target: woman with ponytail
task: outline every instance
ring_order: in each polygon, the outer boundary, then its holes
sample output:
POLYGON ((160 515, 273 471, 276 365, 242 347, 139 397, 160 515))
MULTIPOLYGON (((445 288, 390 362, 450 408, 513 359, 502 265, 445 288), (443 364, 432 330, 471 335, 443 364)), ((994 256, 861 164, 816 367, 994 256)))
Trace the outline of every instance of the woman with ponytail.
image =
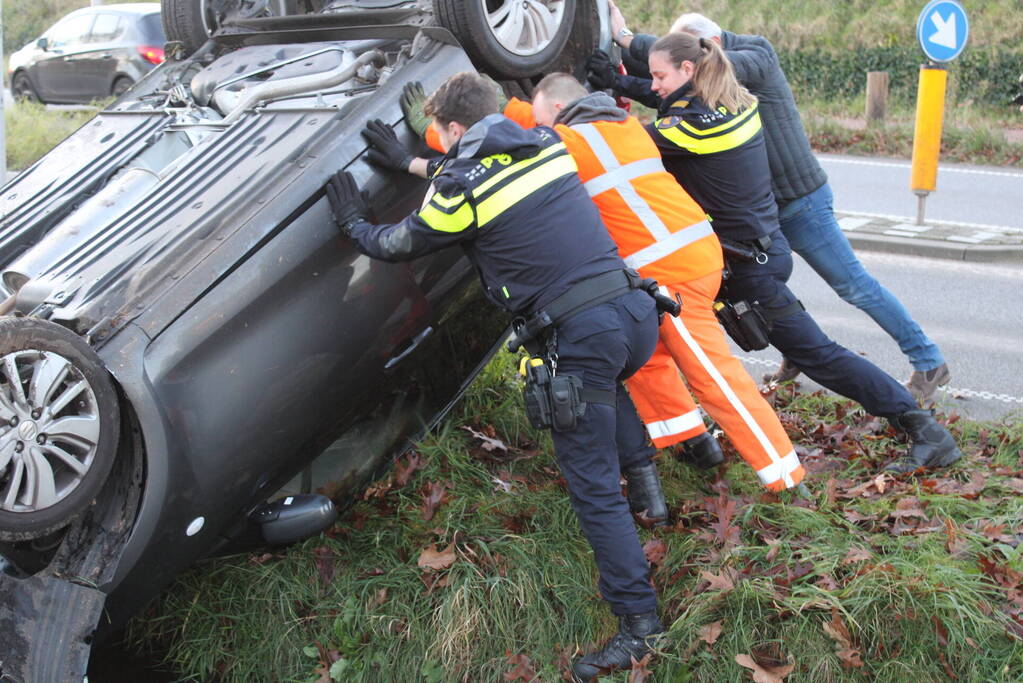
POLYGON ((828 338, 786 285, 792 270, 791 250, 780 229, 777 206, 771 188, 771 173, 756 99, 737 81, 732 65, 715 41, 681 31, 660 38, 650 47, 649 59, 652 87, 662 99, 655 122, 646 128, 660 149, 665 167, 708 214, 723 247, 730 275, 721 288, 722 313, 757 308, 760 313, 745 316, 745 322, 760 322, 767 341, 814 381, 861 404, 868 413, 889 419, 894 427, 910 436, 911 450, 887 465, 884 469, 898 473, 949 465, 962 456, 949 432, 936 422, 930 410, 921 410, 905 387, 870 362, 828 338))

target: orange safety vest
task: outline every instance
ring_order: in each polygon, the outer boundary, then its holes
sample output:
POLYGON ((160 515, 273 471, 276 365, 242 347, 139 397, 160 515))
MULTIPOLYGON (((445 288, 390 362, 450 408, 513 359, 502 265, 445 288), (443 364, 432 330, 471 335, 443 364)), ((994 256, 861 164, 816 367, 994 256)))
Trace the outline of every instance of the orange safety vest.
MULTIPOLYGON (((623 121, 600 121, 570 126, 558 124, 554 127, 577 164, 580 178, 599 210, 602 218, 627 265, 664 285, 691 281, 723 268, 723 259, 720 245, 703 210, 664 168, 657 147, 638 120, 631 116, 623 121)), ((530 104, 513 97, 505 107, 504 115, 526 128, 537 126, 530 104)), ((428 145, 440 151, 439 140, 431 126, 426 136, 428 145)))

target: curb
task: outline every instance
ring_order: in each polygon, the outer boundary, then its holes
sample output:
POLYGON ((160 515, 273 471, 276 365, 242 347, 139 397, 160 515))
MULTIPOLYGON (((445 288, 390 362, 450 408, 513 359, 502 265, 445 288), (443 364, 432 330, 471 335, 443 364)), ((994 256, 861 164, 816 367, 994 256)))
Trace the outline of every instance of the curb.
POLYGON ((846 236, 853 247, 858 250, 890 253, 904 255, 929 257, 977 263, 1023 264, 1023 246, 954 244, 946 241, 880 235, 865 233, 845 232, 846 236))

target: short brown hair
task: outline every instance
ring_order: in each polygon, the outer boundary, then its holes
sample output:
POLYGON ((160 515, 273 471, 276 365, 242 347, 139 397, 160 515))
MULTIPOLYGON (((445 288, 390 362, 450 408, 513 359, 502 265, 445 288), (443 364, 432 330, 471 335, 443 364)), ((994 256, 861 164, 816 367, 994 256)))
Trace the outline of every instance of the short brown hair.
POLYGON ((534 96, 541 93, 548 99, 568 104, 586 96, 588 92, 584 86, 572 75, 564 72, 554 72, 544 77, 534 88, 533 92, 534 96))
POLYGON ((498 112, 498 101, 496 91, 492 84, 476 73, 467 71, 454 74, 429 97, 424 107, 424 113, 438 120, 444 126, 453 121, 459 123, 468 128, 487 116, 498 112))

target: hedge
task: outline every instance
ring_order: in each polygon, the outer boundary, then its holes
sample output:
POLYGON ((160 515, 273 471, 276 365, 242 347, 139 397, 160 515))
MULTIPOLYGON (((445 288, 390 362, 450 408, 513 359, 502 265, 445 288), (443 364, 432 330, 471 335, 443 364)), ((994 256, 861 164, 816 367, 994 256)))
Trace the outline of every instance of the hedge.
MULTIPOLYGON (((908 103, 915 99, 919 66, 924 61, 918 46, 907 47, 874 48, 838 53, 811 50, 779 51, 779 59, 794 90, 800 98, 832 99, 840 95, 865 92, 866 71, 888 71, 890 80, 890 96, 894 101, 908 103)), ((1017 81, 1023 68, 1023 51, 1000 51, 980 49, 968 49, 949 66, 949 105, 968 102, 999 107, 1004 107, 1015 94, 1017 81)))

